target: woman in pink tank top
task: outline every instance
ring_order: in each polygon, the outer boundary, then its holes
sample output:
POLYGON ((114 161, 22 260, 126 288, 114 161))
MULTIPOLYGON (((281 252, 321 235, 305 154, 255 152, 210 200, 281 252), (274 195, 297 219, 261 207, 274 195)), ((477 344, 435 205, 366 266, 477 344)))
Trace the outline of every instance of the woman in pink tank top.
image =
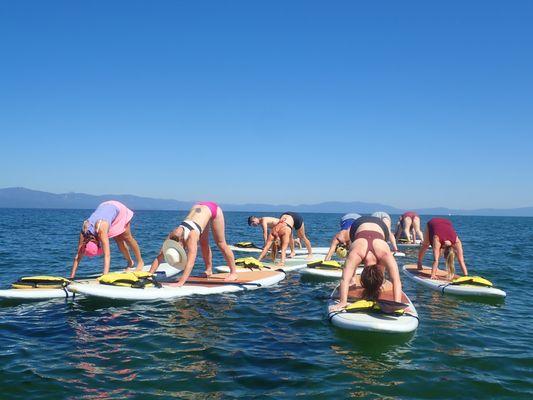
POLYGON ((126 269, 133 268, 134 263, 129 250, 132 250, 137 261, 137 265, 136 270, 141 270, 144 265, 139 246, 131 232, 130 226, 130 222, 133 217, 134 213, 122 203, 112 200, 101 203, 88 219, 84 221, 82 229, 79 236, 78 249, 74 259, 70 279, 74 278, 79 264, 81 260, 84 256, 93 257, 99 255, 104 255, 104 274, 108 273, 110 269, 110 250, 109 239, 113 238, 117 244, 119 249, 127 261, 127 265, 126 269))
POLYGON ((443 218, 433 218, 427 222, 427 228, 424 235, 424 240, 419 251, 417 264, 418 269, 422 269, 422 262, 424 256, 430 245, 432 246, 434 259, 432 264, 431 279, 436 279, 436 275, 441 255, 446 259, 446 265, 449 279, 453 278, 455 272, 454 261, 456 255, 460 266, 464 275, 468 275, 467 268, 464 259, 462 244, 450 220, 443 218))

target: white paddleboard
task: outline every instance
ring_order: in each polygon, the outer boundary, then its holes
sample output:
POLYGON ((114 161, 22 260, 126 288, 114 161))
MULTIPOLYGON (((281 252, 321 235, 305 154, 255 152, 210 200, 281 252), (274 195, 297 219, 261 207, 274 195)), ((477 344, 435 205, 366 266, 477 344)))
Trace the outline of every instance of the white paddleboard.
MULTIPOLYGON (((343 269, 338 269, 318 267, 311 268, 307 266, 299 271, 302 277, 309 278, 316 280, 334 280, 336 281, 342 278, 343 269)), ((360 267, 356 269, 356 274, 360 275, 363 269, 364 268, 360 267)))
POLYGON ((189 282, 180 287, 175 286, 175 283, 163 283, 161 288, 152 287, 140 288, 121 287, 89 282, 85 283, 81 282, 72 283, 67 289, 71 291, 89 297, 104 298, 106 299, 138 301, 147 300, 172 299, 194 295, 204 295, 252 290, 271 286, 276 284, 280 281, 285 278, 285 273, 280 271, 253 271, 239 273, 239 278, 237 282, 233 283, 225 283, 224 279, 228 274, 215 274, 208 278, 196 277, 190 277, 189 282))
MULTIPOLYGON (((498 288, 467 284, 461 285, 452 285, 447 278, 447 272, 442 270, 437 270, 438 279, 430 279, 431 273, 431 268, 427 267, 423 267, 423 270, 418 270, 416 264, 408 264, 403 266, 402 270, 408 278, 430 289, 444 293, 465 296, 485 297, 504 298, 506 297, 506 293, 502 290, 498 288)), ((456 279, 458 276, 454 276, 456 279)))
POLYGON ((421 246, 422 242, 420 239, 418 239, 414 241, 416 242, 414 243, 408 243, 397 241, 397 247, 400 248, 418 248, 421 246))
MULTIPOLYGON (((373 332, 388 333, 407 333, 412 332, 417 329, 419 323, 417 311, 412 303, 405 293, 402 293, 402 303, 409 304, 403 315, 387 314, 371 311, 348 312, 344 311, 338 312, 328 312, 328 320, 335 326, 347 330, 373 332)), ((349 301, 355 301, 362 298, 362 290, 358 277, 356 277, 356 286, 351 286, 349 294, 349 301)), ((392 287, 392 283, 386 280, 379 298, 386 300, 393 300, 392 287)), ((330 306, 338 303, 338 300, 334 299, 338 296, 338 286, 333 292, 327 304, 329 309, 330 306)))
MULTIPOLYGON (((72 298, 74 294, 65 288, 61 289, 38 288, 32 289, 16 289, 13 288, 9 289, 0 290, 0 299, 25 300, 43 300, 59 298, 72 298)), ((180 273, 181 271, 165 263, 162 263, 156 272, 156 278, 162 281, 173 277, 180 273)), ((145 265, 142 271, 149 271, 151 265, 145 265)), ((84 282, 96 282, 96 279, 90 280, 85 279, 84 282)))
MULTIPOLYGON (((230 249, 234 252, 251 253, 256 253, 260 254, 262 252, 262 248, 257 247, 251 248, 244 248, 238 247, 234 245, 229 245, 230 249)), ((313 254, 327 254, 329 250, 329 247, 312 247, 313 254)), ((295 249, 295 255, 308 255, 307 249, 304 247, 300 249, 295 249)), ((287 250, 287 254, 290 254, 290 250, 287 250)))

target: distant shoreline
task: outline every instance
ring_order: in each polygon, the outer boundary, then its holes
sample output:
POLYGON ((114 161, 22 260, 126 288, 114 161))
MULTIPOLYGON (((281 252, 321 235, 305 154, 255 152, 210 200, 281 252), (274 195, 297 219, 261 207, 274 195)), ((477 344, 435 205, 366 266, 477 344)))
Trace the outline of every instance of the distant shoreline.
MULTIPOLYGON (((533 218, 533 216, 511 215, 484 215, 478 214, 474 215, 470 214, 433 214, 419 213, 422 217, 433 216, 456 217, 474 217, 497 218, 533 218)), ((0 207, 0 211, 5 210, 35 210, 58 211, 85 211, 92 210, 95 208, 60 208, 40 207, 0 207)), ((275 214, 280 212, 278 211, 261 211, 239 210, 223 210, 227 213, 245 213, 252 214, 254 213, 260 216, 264 214, 275 214)), ((136 212, 187 212, 187 209, 132 209, 136 212)), ((306 211, 301 211, 295 210, 302 214, 338 214, 342 216, 343 212, 306 211)), ((395 213, 391 212, 390 216, 398 216, 402 213, 395 213)), ((364 215, 369 213, 361 213, 364 215)))
MULTIPOLYGON (((0 189, 0 209, 54 209, 67 210, 76 209, 80 210, 93 209, 103 201, 111 199, 121 201, 134 210, 183 211, 190 209, 194 202, 171 199, 160 199, 129 195, 108 194, 104 195, 93 195, 81 193, 69 193, 59 194, 17 187, 0 189)), ((329 201, 315 204, 280 204, 276 205, 260 203, 236 204, 219 203, 224 211, 248 212, 253 213, 281 213, 289 210, 304 213, 328 213, 339 214, 351 212, 357 212, 363 214, 369 214, 376 211, 382 211, 396 215, 401 214, 407 210, 384 204, 354 201, 348 202, 329 201)), ((416 208, 410 209, 422 215, 467 216, 533 217, 533 207, 526 207, 507 209, 484 208, 472 210, 452 209, 445 207, 434 207, 416 208)))

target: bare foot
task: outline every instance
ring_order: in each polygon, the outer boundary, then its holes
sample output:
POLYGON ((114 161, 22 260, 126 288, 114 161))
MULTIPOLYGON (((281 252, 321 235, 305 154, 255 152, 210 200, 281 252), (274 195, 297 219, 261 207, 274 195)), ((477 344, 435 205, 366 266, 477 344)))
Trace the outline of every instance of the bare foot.
POLYGON ((234 281, 238 279, 238 277, 237 273, 231 273, 223 280, 226 281, 234 281))
POLYGON ((137 266, 135 270, 138 271, 142 271, 142 270, 144 266, 144 262, 141 260, 137 265, 137 266))
POLYGON ((181 280, 177 282, 172 282, 168 283, 168 286, 177 287, 181 287, 187 282, 185 281, 181 280))
POLYGON ((329 312, 335 312, 343 310, 346 306, 347 304, 345 301, 344 303, 340 302, 336 304, 329 307, 329 312))
POLYGON ((204 271, 206 272, 204 273, 206 277, 209 277, 213 275, 213 273, 212 268, 208 268, 204 271))
POLYGON ((286 265, 284 263, 280 262, 279 262, 275 265, 278 267, 283 267, 286 265))
POLYGON ((310 252, 306 258, 308 260, 312 259, 313 258, 313 254, 311 253, 310 252))
POLYGON ((294 258, 296 255, 296 253, 292 253, 287 257, 290 258, 294 258))
POLYGON ((430 277, 430 279, 435 279, 436 281, 437 277, 437 276, 432 274, 430 277))

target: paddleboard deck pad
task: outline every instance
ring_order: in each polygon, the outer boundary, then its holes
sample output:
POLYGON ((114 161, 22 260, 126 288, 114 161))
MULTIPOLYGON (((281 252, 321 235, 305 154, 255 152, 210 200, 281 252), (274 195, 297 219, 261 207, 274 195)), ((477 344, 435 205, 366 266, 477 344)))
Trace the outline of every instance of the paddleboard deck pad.
MULTIPOLYGON (((309 260, 304 256, 296 256, 293 258, 286 258, 284 266, 277 266, 278 259, 276 262, 266 261, 261 261, 264 267, 265 268, 258 269, 254 267, 247 267, 237 266, 237 272, 245 272, 253 270, 280 270, 288 272, 299 270, 305 268, 309 262, 318 260, 323 258, 323 254, 320 258, 314 257, 309 260)), ((220 273, 230 272, 229 266, 218 266, 213 269, 220 273)))
MULTIPOLYGON (((464 296, 482 297, 505 298, 507 294, 503 290, 493 287, 481 286, 473 284, 453 284, 451 280, 447 279, 447 272, 442 270, 437 270, 437 279, 431 279, 431 268, 424 266, 422 270, 418 270, 416 264, 408 264, 403 266, 402 270, 408 278, 423 286, 442 293, 464 296)), ((453 279, 460 278, 456 274, 453 279)))

